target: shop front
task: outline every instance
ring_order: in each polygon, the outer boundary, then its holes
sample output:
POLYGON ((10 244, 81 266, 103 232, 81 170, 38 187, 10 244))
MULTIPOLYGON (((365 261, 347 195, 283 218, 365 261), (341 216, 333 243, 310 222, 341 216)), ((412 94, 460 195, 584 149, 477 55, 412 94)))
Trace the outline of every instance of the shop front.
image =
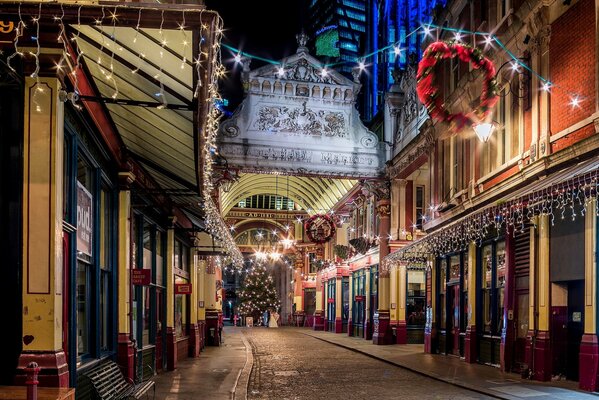
POLYGON ((480 289, 479 294, 480 298, 478 311, 478 318, 479 324, 477 328, 478 336, 478 359, 479 363, 500 367, 501 362, 500 355, 501 338, 505 321, 504 316, 506 272, 506 245, 504 239, 494 240, 484 243, 478 250, 478 272, 480 289))
POLYGON ((407 275, 406 310, 406 318, 407 336, 406 340, 408 344, 420 344, 424 343, 424 328, 426 319, 425 315, 426 305, 426 286, 425 288, 426 274, 425 269, 419 266, 408 266, 407 275))
POLYGON ((361 270, 354 271, 352 275, 352 292, 353 296, 352 301, 352 308, 351 319, 348 332, 349 336, 364 337, 365 316, 366 298, 366 269, 359 269, 361 270))
POLYGON ((467 279, 468 265, 463 252, 446 255, 438 259, 437 263, 438 275, 438 305, 437 309, 438 333, 437 341, 438 345, 438 352, 442 354, 464 356, 465 319, 467 314, 467 279))

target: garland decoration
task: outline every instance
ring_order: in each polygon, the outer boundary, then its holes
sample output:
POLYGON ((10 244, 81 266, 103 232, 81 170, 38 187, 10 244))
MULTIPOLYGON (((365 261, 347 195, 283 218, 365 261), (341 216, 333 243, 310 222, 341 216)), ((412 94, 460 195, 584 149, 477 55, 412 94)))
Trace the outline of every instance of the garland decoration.
POLYGON ((315 214, 306 221, 304 225, 304 228, 309 240, 316 244, 323 244, 332 239, 336 231, 335 222, 328 214, 315 214))
POLYGON ((448 42, 438 41, 430 44, 424 52, 418 68, 417 77, 417 93, 420 100, 426 107, 429 115, 433 118, 450 124, 452 131, 456 132, 462 130, 466 125, 470 126, 478 122, 485 120, 498 100, 498 93, 495 68, 493 62, 482 55, 480 50, 467 44, 453 41, 448 42), (439 93, 439 87, 436 81, 435 66, 439 60, 457 57, 461 61, 472 64, 473 68, 482 70, 484 79, 482 91, 478 108, 466 114, 462 113, 452 114, 447 110, 439 93))

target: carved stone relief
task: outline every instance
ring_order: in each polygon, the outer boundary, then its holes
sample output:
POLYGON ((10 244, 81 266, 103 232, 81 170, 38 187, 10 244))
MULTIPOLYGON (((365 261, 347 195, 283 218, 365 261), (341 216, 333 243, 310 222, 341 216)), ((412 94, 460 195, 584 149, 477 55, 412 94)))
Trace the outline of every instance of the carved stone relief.
POLYGON ((338 137, 347 137, 346 120, 343 112, 337 112, 322 110, 313 110, 307 107, 305 101, 301 108, 297 107, 279 106, 262 106, 258 111, 257 118, 252 125, 252 129, 267 132, 285 132, 315 136, 338 137))

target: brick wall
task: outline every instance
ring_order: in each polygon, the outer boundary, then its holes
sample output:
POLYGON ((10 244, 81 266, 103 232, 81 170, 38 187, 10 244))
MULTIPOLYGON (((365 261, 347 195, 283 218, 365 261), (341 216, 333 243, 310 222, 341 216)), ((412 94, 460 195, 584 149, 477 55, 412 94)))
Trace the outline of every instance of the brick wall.
POLYGON ((555 134, 579 121, 591 116, 595 110, 595 12, 593 0, 580 0, 550 25, 552 30, 550 41, 550 80, 559 87, 554 89, 551 94, 551 110, 550 125, 551 133, 555 134), (572 96, 569 92, 581 94, 580 106, 572 108, 569 104, 572 96))

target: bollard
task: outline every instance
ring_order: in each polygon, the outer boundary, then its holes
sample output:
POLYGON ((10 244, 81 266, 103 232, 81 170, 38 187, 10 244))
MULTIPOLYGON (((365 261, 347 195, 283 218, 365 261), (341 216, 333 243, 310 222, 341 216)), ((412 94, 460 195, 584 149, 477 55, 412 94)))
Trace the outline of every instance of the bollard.
POLYGON ((37 400, 38 398, 37 387, 39 383, 38 379, 38 375, 40 371, 39 365, 35 362, 30 362, 25 369, 26 375, 26 380, 25 384, 27 385, 27 400, 37 400))

